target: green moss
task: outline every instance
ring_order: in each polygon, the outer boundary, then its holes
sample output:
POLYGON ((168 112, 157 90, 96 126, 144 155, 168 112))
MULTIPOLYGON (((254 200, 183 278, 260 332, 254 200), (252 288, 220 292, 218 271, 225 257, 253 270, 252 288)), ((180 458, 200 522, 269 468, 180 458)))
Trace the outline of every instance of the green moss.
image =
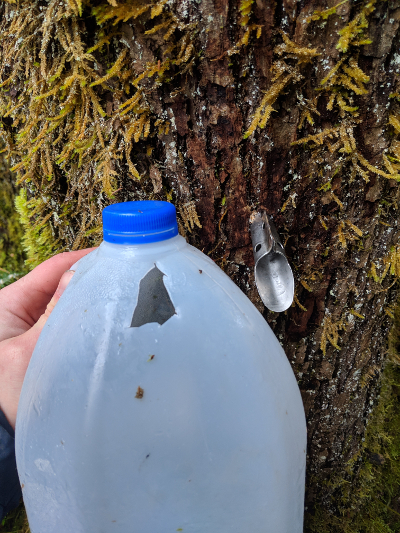
POLYGON ((152 192, 146 184, 146 164, 138 169, 136 155, 142 157, 144 141, 155 148, 159 139, 168 134, 169 124, 165 117, 158 116, 149 103, 160 85, 173 79, 177 87, 179 77, 190 71, 197 56, 192 41, 195 25, 180 22, 163 0, 144 4, 139 0, 122 3, 100 1, 94 6, 86 0, 68 0, 62 3, 52 2, 45 6, 39 1, 21 0, 18 4, 10 3, 2 6, 0 54, 0 115, 6 119, 0 126, 0 131, 9 157, 13 159, 18 184, 29 189, 28 199, 22 196, 16 203, 26 231, 24 242, 31 267, 47 257, 58 247, 57 241, 70 250, 95 244, 93 234, 99 231, 102 207, 118 199, 116 193, 121 190, 121 179, 131 179, 131 197, 144 198, 152 192), (130 60, 128 40, 123 37, 123 23, 128 22, 154 49, 154 60, 137 67, 130 60), (69 208, 68 225, 61 221, 65 205, 69 208), (94 196, 102 200, 91 204, 89 199, 94 196), (21 88, 16 100, 15 87, 21 88), (10 57, 16 56, 10 67, 10 57), (35 250, 36 237, 39 249, 35 250))
POLYGON ((24 263, 25 255, 21 246, 21 240, 23 233, 23 229, 19 221, 19 218, 14 206, 15 190, 13 183, 13 177, 9 171, 1 154, 0 157, 0 288, 10 283, 16 279, 26 271, 24 263))
POLYGON ((400 306, 395 313, 395 324, 390 339, 390 349, 391 355, 381 377, 381 389, 379 402, 372 414, 366 430, 365 439, 360 453, 347 464, 347 478, 333 478, 328 482, 335 489, 331 507, 339 510, 334 513, 322 508, 317 509, 314 515, 306 514, 306 531, 310 533, 397 533, 400 529, 400 306))
POLYGON ((18 508, 8 514, 3 520, 0 526, 0 533, 28 533, 30 532, 25 510, 23 503, 21 503, 18 508))
POLYGON ((33 268, 59 251, 59 245, 52 235, 51 227, 46 223, 49 218, 49 214, 43 219, 35 219, 35 215, 42 212, 47 209, 46 201, 41 197, 28 200, 26 190, 21 188, 20 194, 15 198, 15 206, 25 231, 22 240, 23 247, 27 254, 28 258, 26 264, 33 268))

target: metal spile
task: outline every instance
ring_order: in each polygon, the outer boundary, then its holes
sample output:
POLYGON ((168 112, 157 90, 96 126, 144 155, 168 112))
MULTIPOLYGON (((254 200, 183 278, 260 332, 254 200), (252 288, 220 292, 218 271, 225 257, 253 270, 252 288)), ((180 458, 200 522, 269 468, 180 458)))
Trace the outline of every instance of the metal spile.
POLYGON ((293 301, 294 293, 294 279, 292 271, 287 259, 284 249, 272 219, 265 212, 252 214, 250 221, 250 226, 254 258, 255 262, 255 281, 260 296, 264 304, 270 311, 281 312, 289 308, 293 301))

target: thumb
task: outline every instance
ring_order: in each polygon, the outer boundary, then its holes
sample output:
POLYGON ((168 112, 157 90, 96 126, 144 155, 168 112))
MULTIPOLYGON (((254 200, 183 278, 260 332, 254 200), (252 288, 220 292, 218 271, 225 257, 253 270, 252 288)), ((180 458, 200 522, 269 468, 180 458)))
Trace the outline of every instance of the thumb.
POLYGON ((7 418, 12 426, 15 427, 16 411, 19 400, 19 396, 26 371, 32 354, 40 334, 47 320, 56 304, 67 286, 75 271, 67 270, 62 276, 55 292, 46 309, 45 313, 41 315, 38 321, 26 332, 18 336, 6 340, 1 343, 5 359, 9 359, 9 363, 5 365, 5 370, 1 375, 3 382, 7 382, 7 391, 1 402, 3 412, 7 414, 7 418))
POLYGON ((32 329, 36 329, 35 334, 39 335, 52 311, 72 278, 75 271, 71 270, 67 270, 60 279, 59 283, 55 292, 53 296, 47 306, 45 312, 41 315, 39 319, 35 324, 32 329))
POLYGON ((7 411, 7 419, 14 428, 16 418, 18 401, 22 385, 29 362, 41 331, 51 313, 74 274, 74 270, 67 270, 61 277, 56 290, 47 306, 46 310, 36 323, 28 331, 10 339, 6 339, 1 344, 4 358, 10 362, 4 366, 5 370, 1 375, 3 382, 7 384, 7 390, 5 395, 2 399, 2 409, 5 414, 7 411))

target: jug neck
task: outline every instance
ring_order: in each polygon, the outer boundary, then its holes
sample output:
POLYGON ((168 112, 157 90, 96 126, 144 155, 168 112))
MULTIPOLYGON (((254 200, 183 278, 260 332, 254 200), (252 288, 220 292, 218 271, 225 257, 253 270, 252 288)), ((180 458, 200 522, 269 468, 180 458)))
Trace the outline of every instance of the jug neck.
POLYGON ((129 245, 125 244, 117 244, 104 241, 103 240, 98 250, 99 256, 104 257, 115 257, 116 255, 127 258, 131 257, 151 255, 159 255, 178 251, 187 245, 186 241, 182 236, 178 235, 169 239, 152 243, 136 244, 129 245))

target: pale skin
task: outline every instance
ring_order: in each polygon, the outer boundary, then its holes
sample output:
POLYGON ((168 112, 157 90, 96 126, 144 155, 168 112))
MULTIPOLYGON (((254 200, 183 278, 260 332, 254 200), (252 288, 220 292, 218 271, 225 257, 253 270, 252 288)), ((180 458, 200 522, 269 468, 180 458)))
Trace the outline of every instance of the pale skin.
POLYGON ((25 374, 33 351, 41 331, 49 316, 75 272, 69 269, 82 257, 94 249, 90 249, 61 253, 44 262, 18 281, 0 290, 0 407, 11 426, 15 428, 18 403, 25 374))

